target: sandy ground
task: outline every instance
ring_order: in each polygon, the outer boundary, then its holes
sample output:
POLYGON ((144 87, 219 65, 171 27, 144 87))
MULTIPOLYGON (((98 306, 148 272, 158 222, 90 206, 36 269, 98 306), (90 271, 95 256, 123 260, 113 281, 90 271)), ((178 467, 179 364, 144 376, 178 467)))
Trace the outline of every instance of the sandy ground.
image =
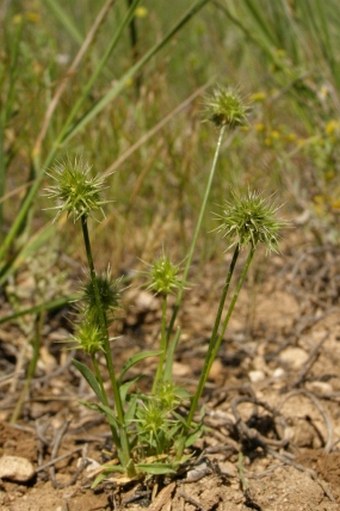
MULTIPOLYGON (((2 325, 0 331, 0 457, 12 455, 24 458, 32 463, 35 474, 26 482, 17 482, 12 476, 0 480, 0 511, 85 511, 108 510, 191 511, 335 511, 340 509, 340 353, 339 276, 340 252, 333 247, 305 246, 269 260, 259 259, 241 298, 217 360, 214 364, 204 397, 205 433, 197 443, 192 461, 175 477, 150 478, 144 481, 119 481, 109 478, 92 491, 91 469, 111 457, 109 430, 97 414, 79 405, 79 400, 91 396, 86 383, 81 381, 71 363, 72 352, 64 350, 58 340, 64 338, 67 324, 63 318, 65 310, 48 317, 44 329, 44 340, 38 370, 20 419, 15 425, 8 423, 23 385, 24 368, 30 356, 25 330, 20 322, 2 325)), ((210 264, 188 296, 181 317, 183 335, 174 369, 176 381, 192 389, 199 374, 216 308, 216 298, 223 284, 223 266, 210 264)), ((128 290, 124 299, 129 308, 120 326, 120 337, 113 346, 115 364, 119 364, 138 350, 156 346, 158 333, 159 303, 143 290, 128 290)), ((154 362, 148 362, 143 370, 150 374, 154 362)))

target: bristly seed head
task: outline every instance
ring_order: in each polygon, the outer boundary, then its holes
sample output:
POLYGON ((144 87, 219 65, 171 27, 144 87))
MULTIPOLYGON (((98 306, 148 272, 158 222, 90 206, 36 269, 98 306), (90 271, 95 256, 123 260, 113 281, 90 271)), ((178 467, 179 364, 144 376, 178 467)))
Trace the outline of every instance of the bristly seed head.
MULTIPOLYGON (((113 279, 109 268, 104 273, 96 276, 96 284, 98 288, 101 304, 106 314, 115 312, 119 306, 121 290, 121 279, 113 279)), ((96 298, 96 293, 94 288, 94 284, 91 278, 89 277, 83 288, 83 298, 86 314, 90 317, 94 317, 98 316, 98 308, 96 298)))
POLYGON ((179 289, 182 284, 182 282, 178 275, 179 271, 179 267, 173 264, 167 256, 163 255, 152 264, 149 273, 149 284, 148 289, 165 296, 170 294, 179 289))
POLYGON ((105 333, 101 327, 97 324, 86 318, 77 326, 73 339, 76 343, 75 347, 82 350, 89 355, 93 355, 99 351, 103 350, 105 333))
POLYGON ((259 244, 264 244, 268 251, 278 251, 279 231, 287 223, 276 218, 276 214, 279 208, 274 204, 266 199, 259 193, 248 191, 246 195, 242 196, 233 195, 231 200, 225 202, 222 214, 217 214, 220 224, 217 229, 229 242, 228 249, 237 244, 241 246, 249 244, 254 248, 259 244))
POLYGON ((100 199, 101 192, 104 190, 104 179, 101 177, 93 177, 91 174, 91 166, 86 161, 79 157, 75 157, 72 161, 69 157, 64 161, 57 163, 50 173, 46 173, 55 181, 55 185, 51 186, 46 189, 46 193, 48 197, 56 201, 56 205, 53 209, 57 210, 57 218, 64 212, 75 222, 82 217, 86 217, 93 212, 99 212, 104 216, 102 206, 108 202, 100 199))
POLYGON ((243 100, 238 92, 229 88, 225 88, 218 86, 213 90, 212 94, 206 97, 205 104, 205 113, 206 119, 214 123, 218 127, 226 126, 232 130, 239 126, 247 125, 248 121, 247 117, 250 109, 248 105, 243 100))

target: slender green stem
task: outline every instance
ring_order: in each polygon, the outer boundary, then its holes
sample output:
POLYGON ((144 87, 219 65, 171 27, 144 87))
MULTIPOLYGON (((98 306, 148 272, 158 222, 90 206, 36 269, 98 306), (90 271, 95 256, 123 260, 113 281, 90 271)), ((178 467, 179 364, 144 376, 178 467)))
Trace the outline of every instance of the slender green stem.
POLYGON ((153 392, 156 392, 159 384, 162 378, 164 367, 165 361, 167 357, 167 349, 168 345, 167 338, 167 317, 166 319, 167 311, 167 294, 164 294, 162 298, 162 307, 161 330, 161 336, 160 345, 161 353, 159 359, 157 370, 153 385, 153 392))
POLYGON ((175 304, 168 328, 168 340, 172 334, 172 333, 179 310, 182 302, 186 284, 188 280, 188 276, 192 261, 199 233, 201 228, 209 197, 217 165, 218 158, 220 153, 223 137, 226 127, 224 124, 220 129, 212 164, 208 179, 197 222, 187 257, 182 279, 182 284, 177 295, 175 304))
MULTIPOLYGON (((103 398, 103 404, 108 407, 109 407, 109 402, 107 394, 104 386, 104 382, 102 376, 97 359, 96 358, 95 354, 94 353, 91 357, 92 364, 95 372, 95 376, 98 383, 101 389, 102 394, 103 398)), ((111 432, 113 440, 118 449, 119 447, 120 449, 121 443, 119 437, 116 430, 114 426, 110 424, 111 432)))
POLYGON ((168 383, 172 383, 173 379, 173 368, 174 356, 180 337, 181 331, 178 327, 172 339, 170 344, 168 344, 167 352, 166 357, 164 368, 164 382, 168 383))
POLYGON ((198 405, 199 400, 203 392, 204 387, 206 383, 213 360, 213 355, 215 351, 215 347, 219 338, 218 332, 227 295, 240 251, 240 246, 237 245, 228 269, 225 282, 219 304, 218 310, 209 343, 208 350, 198 384, 194 395, 186 422, 187 429, 189 429, 198 405))
POLYGON ((216 356, 221 344, 231 316, 234 310, 241 289, 244 283, 248 273, 250 265, 253 259, 255 252, 255 248, 256 247, 252 246, 249 251, 247 258, 242 269, 242 271, 233 294, 232 299, 228 308, 227 314, 222 325, 222 329, 216 342, 213 354, 213 360, 216 356))
POLYGON ((223 313, 226 298, 229 290, 230 284, 234 271, 240 252, 240 246, 237 244, 234 251, 232 259, 229 266, 225 282, 223 287, 218 309, 216 316, 214 325, 212 333, 210 339, 209 346, 215 343, 217 338, 222 315, 223 313))
MULTIPOLYGON (((199 400, 202 394, 211 369, 212 364, 216 357, 224 337, 225 332, 236 304, 240 291, 244 283, 251 263, 255 252, 255 247, 251 246, 240 276, 237 283, 219 334, 217 334, 216 323, 214 328, 215 336, 212 335, 210 341, 208 350, 197 388, 192 400, 188 416, 187 417, 185 426, 187 431, 190 429, 194 415, 197 409, 199 400)), ((240 251, 240 246, 237 244, 233 258, 229 267, 224 288, 224 293, 226 297, 229 286, 240 251)), ((179 444, 178 457, 182 455, 184 448, 185 439, 179 444)), ((219 305, 218 314, 223 310, 222 300, 219 305)))
POLYGON ((97 309, 104 329, 103 345, 106 363, 110 378, 111 385, 114 398, 117 417, 120 427, 120 439, 122 450, 122 462, 125 467, 130 467, 130 470, 133 471, 131 464, 130 448, 125 423, 125 416, 118 384, 113 365, 109 339, 106 314, 102 304, 94 265, 92 252, 87 222, 87 217, 83 215, 81 218, 81 225, 87 259, 90 272, 90 276, 93 287, 97 309))
POLYGON ((83 36, 79 29, 77 25, 77 20, 75 21, 68 15, 66 10, 60 5, 62 3, 57 0, 45 0, 46 5, 62 25, 63 27, 77 44, 81 45, 83 41, 83 36))
POLYGON ((99 366, 98 361, 95 355, 96 354, 91 354, 91 360, 95 373, 96 379, 101 389, 103 398, 102 401, 106 406, 109 406, 109 402, 106 391, 104 386, 104 382, 102 376, 99 366))

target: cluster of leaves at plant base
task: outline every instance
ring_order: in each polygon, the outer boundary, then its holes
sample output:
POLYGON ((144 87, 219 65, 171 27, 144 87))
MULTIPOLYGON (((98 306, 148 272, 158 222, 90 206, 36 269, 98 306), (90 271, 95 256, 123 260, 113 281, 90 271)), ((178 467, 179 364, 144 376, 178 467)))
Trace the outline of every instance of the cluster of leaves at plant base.
MULTIPOLYGON (((135 465, 136 474, 162 475, 176 473, 179 467, 191 458, 192 454, 187 454, 177 457, 177 450, 178 444, 185 439, 184 448, 192 446, 203 433, 203 414, 198 422, 192 425, 191 433, 184 438, 185 424, 185 409, 181 410, 181 405, 190 398, 187 391, 168 382, 161 385, 156 394, 145 394, 140 392, 128 393, 128 389, 140 378, 122 384, 121 389, 126 407, 126 421, 131 441, 131 452, 135 465)), ((101 471, 92 486, 95 487, 113 472, 119 472, 124 473, 124 467, 110 462, 101 467, 101 471)), ((111 422, 115 420, 112 411, 99 406, 99 408, 111 422)), ((98 409, 98 405, 87 405, 93 408, 98 409)))
POLYGON ((168 457, 169 463, 174 458, 176 442, 182 433, 184 420, 179 410, 182 403, 190 397, 188 393, 183 389, 175 386, 170 382, 166 382, 161 384, 154 395, 149 395, 141 394, 136 396, 136 413, 133 421, 136 425, 137 441, 135 449, 138 454, 137 459, 145 459, 151 456, 158 456, 168 457))

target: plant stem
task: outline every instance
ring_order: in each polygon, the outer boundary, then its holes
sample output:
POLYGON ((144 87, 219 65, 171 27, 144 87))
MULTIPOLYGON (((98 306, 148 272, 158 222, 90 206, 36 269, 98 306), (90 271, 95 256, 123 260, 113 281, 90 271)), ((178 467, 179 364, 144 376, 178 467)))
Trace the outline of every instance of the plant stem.
POLYGON ((167 338, 167 317, 166 319, 167 311, 167 294, 164 294, 162 298, 162 309, 161 330, 161 334, 160 345, 161 353, 159 359, 156 375, 153 384, 153 393, 155 393, 160 382, 162 378, 164 367, 165 361, 167 357, 167 349, 168 345, 167 338))
POLYGON ((108 333, 107 318, 101 299, 94 265, 92 252, 87 223, 87 218, 84 214, 81 218, 81 225, 88 265, 90 272, 90 276, 95 296, 96 304, 100 319, 104 328, 103 346, 107 368, 109 373, 112 390, 115 402, 117 417, 120 427, 119 435, 122 452, 122 462, 125 468, 130 467, 131 472, 133 473, 134 469, 131 463, 130 448, 126 429, 124 412, 118 384, 113 365, 108 333))
POLYGON ((206 187, 197 222, 187 257, 182 279, 182 285, 179 290, 171 318, 169 324, 167 338, 169 339, 172 333, 177 316, 182 302, 186 284, 187 284, 188 276, 192 261, 194 252, 206 209, 207 204, 210 193, 219 155, 221 149, 222 141, 226 126, 224 124, 220 129, 213 160, 206 187))
POLYGON ((238 244, 235 248, 232 259, 229 266, 225 282, 223 287, 218 309, 212 333, 210 338, 209 347, 215 343, 218 335, 218 332, 225 303, 233 273, 240 253, 240 247, 238 244))
POLYGON ((234 253, 228 269, 219 304, 218 310, 209 343, 208 350, 198 384, 194 395, 186 422, 187 429, 189 429, 198 405, 199 400, 201 396, 208 377, 213 360, 213 355, 215 346, 219 338, 218 332, 224 307, 225 302, 238 257, 239 257, 240 249, 239 245, 237 245, 234 251, 234 253))
POLYGON ((229 323, 230 318, 234 310, 237 301, 239 296, 240 291, 244 283, 246 278, 252 261, 255 253, 255 247, 252 245, 250 249, 246 260, 242 269, 242 271, 237 283, 235 290, 233 294, 232 299, 228 308, 227 314, 222 325, 222 329, 216 342, 213 354, 213 360, 216 356, 218 351, 223 340, 224 335, 229 323))
MULTIPOLYGON (((109 407, 109 403, 103 380, 98 363, 95 354, 91 355, 91 359, 95 373, 95 376, 98 383, 101 389, 103 398, 103 404, 108 407, 109 407)), ((116 430, 113 425, 110 425, 112 437, 114 442, 118 448, 120 447, 121 443, 116 430)))
MULTIPOLYGON (((243 266, 241 274, 238 280, 223 323, 219 335, 218 330, 225 300, 229 287, 230 283, 240 251, 239 243, 235 249, 233 257, 229 267, 219 306, 212 335, 210 341, 208 350, 197 388, 192 400, 185 426, 188 433, 192 423, 194 415, 197 409, 199 400, 202 394, 211 369, 212 364, 216 357, 224 337, 225 332, 236 304, 240 291, 244 283, 251 263, 255 252, 255 247, 251 246, 246 260, 243 266)), ((179 446, 178 457, 182 456, 185 439, 179 446)))

